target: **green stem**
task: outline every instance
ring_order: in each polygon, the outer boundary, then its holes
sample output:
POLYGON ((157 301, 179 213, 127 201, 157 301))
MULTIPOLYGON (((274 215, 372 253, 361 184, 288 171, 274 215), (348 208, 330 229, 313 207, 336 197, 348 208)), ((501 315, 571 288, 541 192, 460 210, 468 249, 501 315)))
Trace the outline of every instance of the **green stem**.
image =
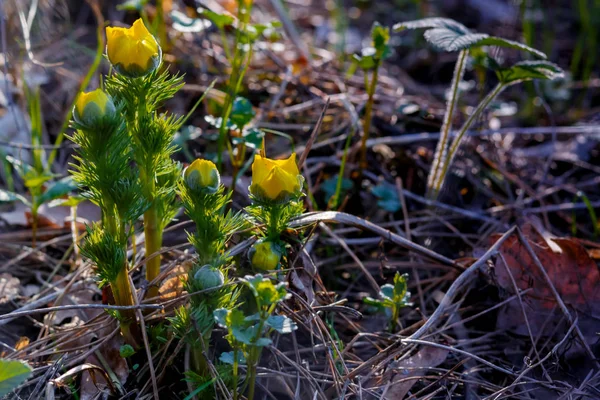
MULTIPOLYGON (((133 292, 129 280, 127 264, 125 264, 117 276, 114 282, 111 282, 111 287, 116 304, 122 306, 131 306, 135 305, 133 297, 133 292)), ((137 342, 135 333, 136 329, 135 318, 135 310, 131 309, 132 310, 120 310, 120 325, 121 331, 126 342, 136 348, 140 347, 137 342)))
POLYGON ((233 365, 233 400, 237 400, 238 398, 238 388, 239 376, 238 372, 239 372, 238 354, 238 350, 237 346, 235 346, 233 352, 233 358, 234 356, 233 365))
MULTIPOLYGON (((369 137, 371 126, 373 103, 374 105, 374 96, 378 80, 378 70, 381 62, 377 62, 373 71, 370 86, 367 86, 368 96, 368 100, 365 107, 365 114, 363 126, 363 134, 361 143, 360 162, 360 169, 361 171, 367 167, 366 155, 367 153, 367 148, 366 144, 369 137)), ((365 76, 365 82, 367 79, 365 76)), ((365 74, 367 73, 365 70, 365 74)))
MULTIPOLYGON (((488 94, 469 117, 461 128, 449 149, 448 155, 445 160, 440 174, 435 182, 433 182, 433 188, 434 192, 432 193, 433 199, 436 199, 442 187, 449 168, 453 161, 459 147, 465 134, 472 124, 478 119, 481 114, 494 99, 509 85, 502 83, 498 83, 496 87, 488 94)), ((511 84, 518 83, 516 82, 511 82, 511 84)))
POLYGON ((439 176, 441 166, 446 160, 449 142, 449 136, 454 114, 459 96, 459 84, 463 77, 466 65, 468 50, 462 50, 459 55, 455 68, 451 85, 450 99, 448 99, 446 111, 444 117, 443 124, 440 133, 440 138, 437 145, 434 157, 432 168, 429 175, 427 183, 427 197, 433 197, 433 187, 439 176))
POLYGON ((32 228, 32 248, 36 248, 38 224, 39 219, 38 214, 38 207, 35 203, 31 208, 32 228))
MULTIPOLYGON (((146 261, 146 281, 151 282, 159 275, 160 271, 161 257, 157 255, 151 258, 152 255, 160 250, 162 243, 162 233, 159 228, 159 224, 158 213, 155 205, 152 205, 144 214, 144 226, 146 261)), ((154 284, 148 288, 147 298, 152 298, 158 296, 159 290, 158 284, 154 284)))

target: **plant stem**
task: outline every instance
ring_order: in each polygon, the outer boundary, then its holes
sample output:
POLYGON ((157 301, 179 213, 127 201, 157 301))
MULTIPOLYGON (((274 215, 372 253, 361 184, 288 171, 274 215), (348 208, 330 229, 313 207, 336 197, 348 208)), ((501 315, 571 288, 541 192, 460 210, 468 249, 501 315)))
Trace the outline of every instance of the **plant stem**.
MULTIPOLYGON (((502 83, 498 83, 497 85, 481 102, 463 125, 451 145, 447 156, 442 167, 441 172, 433 184, 433 199, 436 199, 442 188, 446 175, 466 132, 474 122, 478 119, 481 114, 487 107, 497 96, 500 93, 509 85, 502 83)), ((515 84, 512 81, 511 84, 515 84)))
MULTIPOLYGON (((160 250, 162 243, 162 233, 159 228, 158 213, 155 205, 152 205, 144 214, 144 227, 146 260, 146 281, 151 282, 159 275, 160 271, 161 257, 157 255, 151 258, 148 258, 160 250)), ((154 284, 148 288, 147 298, 150 298, 158 296, 159 290, 158 284, 154 284)))
MULTIPOLYGON (((135 305, 133 297, 133 293, 129 281, 127 264, 125 264, 117 276, 116 280, 110 284, 116 304, 123 306, 131 306, 135 305)), ((132 310, 120 310, 120 325, 121 331, 126 342, 136 348, 140 347, 139 346, 136 340, 136 334, 134 333, 137 329, 136 328, 135 310, 131 309, 132 310)))
MULTIPOLYGON (((378 61, 374 68, 372 75, 370 86, 367 86, 368 98, 365 108, 365 114, 363 126, 363 135, 361 143, 360 158, 360 169, 361 171, 367 167, 367 163, 366 158, 367 149, 366 145, 369 135, 371 127, 372 111, 373 106, 374 102, 374 96, 378 80, 378 71, 380 64, 378 61)), ((367 79, 365 76, 365 82, 367 79)), ((367 73, 365 70, 365 74, 367 73)))
POLYGON ((237 400, 238 398, 238 383, 239 379, 238 370, 239 370, 238 365, 238 351, 237 346, 236 346, 233 351, 233 358, 234 356, 233 365, 233 400, 237 400))
POLYGON ((433 187, 438 178, 440 166, 445 162, 449 142, 449 135, 452 124, 454 112, 459 98, 459 84, 463 77, 466 65, 468 50, 462 50, 459 55, 455 68, 451 85, 450 98, 448 99, 446 111, 444 117, 443 124, 440 133, 440 138, 436 147, 432 168, 428 177, 427 186, 427 198, 437 197, 437 193, 434 193, 433 187))
POLYGON ((36 206, 33 206, 31 210, 32 226, 32 248, 36 248, 37 237, 38 223, 38 211, 36 206))

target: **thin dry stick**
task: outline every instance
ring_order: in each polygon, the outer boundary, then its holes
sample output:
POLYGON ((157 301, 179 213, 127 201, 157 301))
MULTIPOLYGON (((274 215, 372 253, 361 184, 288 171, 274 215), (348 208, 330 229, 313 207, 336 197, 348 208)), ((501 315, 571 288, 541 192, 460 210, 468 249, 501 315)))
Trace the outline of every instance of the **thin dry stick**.
MULTIPOLYGON (((154 397, 156 400, 160 400, 158 389, 155 371, 153 361, 153 359, 146 331, 146 328, 144 318, 140 308, 137 308, 136 313, 139 320, 141 329, 142 337, 144 344, 148 360, 148 364, 153 387, 154 397)), ((134 293, 133 298, 134 304, 139 307, 140 305, 139 300, 134 293)), ((134 282, 129 274, 129 282, 131 287, 135 287, 134 282)))
MULTIPOLYGON (((77 309, 99 309, 122 310, 152 309, 164 310, 164 306, 157 304, 142 304, 131 306, 122 306, 99 304, 84 304, 82 305, 68 305, 58 306, 29 310, 14 311, 7 314, 0 315, 0 320, 19 318, 19 317, 58 311, 72 310, 77 309)), ((58 296, 58 293, 57 296, 52 296, 53 298, 58 296)))
POLYGON ((459 291, 467 281, 471 279, 474 274, 493 256, 497 253, 501 245, 512 235, 516 228, 514 227, 510 229, 499 239, 494 244, 484 255, 467 269, 455 280, 446 293, 439 305, 429 319, 414 333, 408 338, 412 340, 421 338, 431 327, 432 329, 446 311, 459 291))
POLYGON ((544 362, 557 353, 559 349, 569 337, 572 332, 577 326, 577 318, 571 326, 561 341, 555 345, 549 353, 537 362, 529 366, 522 371, 511 384, 507 386, 495 393, 485 398, 485 400, 491 399, 498 400, 503 393, 514 387, 518 384, 520 380, 524 378, 527 373, 538 366, 541 366, 543 362, 544 362))
POLYGON ((337 241, 340 245, 350 256, 360 268, 367 279, 369 283, 373 289, 375 293, 379 292, 380 288, 377 282, 373 277, 368 270, 356 255, 342 239, 331 230, 328 226, 321 222, 318 226, 325 231, 329 235, 337 241))
POLYGON ((458 265, 452 260, 413 242, 401 236, 383 228, 373 223, 346 213, 331 211, 322 212, 307 213, 291 222, 289 227, 297 228, 315 223, 324 222, 333 222, 342 223, 359 227, 373 232, 392 242, 397 244, 409 250, 411 250, 447 265, 458 267, 458 265))
MULTIPOLYGON (((555 287, 551 279, 548 275, 543 265, 532 248, 529 242, 520 229, 517 229, 519 239, 534 262, 537 268, 539 269, 563 313, 571 325, 574 323, 574 320, 555 287)), ((579 327, 576 324, 575 330, 585 349, 597 368, 600 368, 600 364, 596 358, 579 327)))
POLYGON ((307 142, 298 162, 298 169, 301 169, 305 162, 315 140, 319 132, 326 112, 329 106, 330 102, 329 96, 326 100, 325 104, 318 120, 317 121, 309 139, 307 142))
MULTIPOLYGON (((532 348, 538 360, 542 359, 541 358, 536 345, 526 311, 523 303, 521 291, 517 285, 517 284, 505 258, 500 252, 499 257, 502 261, 504 267, 508 274, 517 297, 523 316, 524 320, 531 342, 532 348)), ((546 370, 542 365, 543 372, 545 377, 550 381, 552 381, 546 370)))

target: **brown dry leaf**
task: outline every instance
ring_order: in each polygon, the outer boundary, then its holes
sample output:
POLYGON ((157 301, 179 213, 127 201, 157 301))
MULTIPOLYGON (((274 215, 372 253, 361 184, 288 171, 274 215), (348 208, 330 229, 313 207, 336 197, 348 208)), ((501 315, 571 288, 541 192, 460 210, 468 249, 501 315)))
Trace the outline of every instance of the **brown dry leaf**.
POLYGON ((380 380, 370 382, 370 386, 381 385, 387 385, 389 381, 388 389, 385 395, 384 399, 389 400, 399 400, 404 398, 413 386, 419 381, 418 377, 424 376, 427 372, 427 368, 435 368, 445 361, 449 352, 448 350, 429 346, 421 349, 414 355, 398 363, 392 368, 388 369, 383 375, 380 380))
MULTIPOLYGON (((112 372, 118 379, 121 386, 126 382, 129 375, 129 369, 126 360, 120 354, 120 348, 124 343, 121 336, 117 335, 110 340, 102 345, 98 351, 112 372)), ((102 374, 94 374, 94 377, 87 370, 82 373, 81 380, 81 400, 87 400, 96 399, 100 392, 109 392, 109 385, 102 374)), ((110 375, 105 367, 95 354, 91 354, 85 361, 86 364, 91 364, 100 367, 110 375)))
MULTIPOLYGON (((600 275, 597 264, 589 255, 587 249, 574 239, 543 237, 527 229, 526 237, 564 303, 576 309, 580 315, 580 321, 587 316, 600 316, 600 275)), ((528 318, 534 335, 538 333, 547 318, 552 318, 552 314, 556 307, 556 300, 542 273, 536 265, 516 234, 504 241, 498 252, 503 256, 496 259, 495 272, 498 285, 511 294, 515 293, 511 275, 519 289, 534 289, 523 297, 528 318), (506 261, 506 266, 502 259, 506 261)), ((511 330, 521 334, 528 334, 523 319, 523 313, 516 301, 512 303, 499 314, 498 324, 500 328, 511 330)))
POLYGON ((173 270, 163 281, 159 289, 161 301, 172 299, 181 296, 184 291, 184 283, 187 277, 187 275, 193 265, 193 261, 186 261, 178 266, 173 269, 173 270))

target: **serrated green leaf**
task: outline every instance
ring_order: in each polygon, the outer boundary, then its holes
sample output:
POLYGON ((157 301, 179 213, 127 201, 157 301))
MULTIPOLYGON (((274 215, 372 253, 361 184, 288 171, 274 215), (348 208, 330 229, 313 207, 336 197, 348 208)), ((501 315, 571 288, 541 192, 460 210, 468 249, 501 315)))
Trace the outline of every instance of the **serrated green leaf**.
POLYGON ((279 302, 288 297, 288 295, 285 284, 283 282, 276 285, 268 278, 260 274, 253 276, 246 276, 243 280, 246 282, 253 293, 260 307, 261 306, 268 306, 279 302))
POLYGON ((401 274, 397 272, 394 277, 393 284, 393 298, 396 303, 403 302, 407 294, 407 286, 408 274, 401 274))
POLYGON ((524 44, 510 40, 471 31, 463 25, 453 20, 444 18, 428 18, 425 19, 401 23, 394 25, 394 31, 398 32, 407 29, 427 29, 424 34, 425 39, 435 47, 441 50, 451 52, 465 50, 477 46, 496 46, 516 49, 527 52, 541 59, 545 59, 546 55, 542 52, 524 44))
POLYGON ((563 70, 553 63, 541 60, 542 61, 525 61, 519 62, 508 68, 501 68, 496 71, 499 81, 505 84, 512 84, 524 81, 536 79, 553 80, 564 76, 563 70))
POLYGON ((123 358, 127 358, 135 354, 135 350, 134 349, 131 345, 127 344, 125 344, 121 346, 119 350, 120 356, 123 358))
POLYGON ((393 26, 393 31, 398 32, 407 29, 420 29, 443 28, 452 30, 457 32, 464 33, 469 33, 469 29, 463 25, 451 19, 443 18, 426 18, 424 19, 416 20, 398 23, 393 26))
POLYGON ((34 168, 30 165, 9 155, 10 156, 6 156, 6 161, 8 161, 13 167, 22 178, 28 174, 35 173, 35 172, 34 168))
POLYGON ((527 52, 541 59, 545 59, 547 58, 546 54, 538 50, 519 42, 514 41, 498 37, 493 36, 489 36, 488 38, 483 38, 474 45, 477 46, 495 46, 507 48, 511 48, 527 52))
POLYGON ((297 326, 295 322, 286 316, 280 315, 274 315, 276 316, 271 316, 267 319, 266 324, 280 333, 283 334, 291 333, 297 329, 297 326))
POLYGON ((260 347, 264 347, 268 346, 272 344, 272 340, 268 338, 259 338, 254 344, 254 346, 260 347))
POLYGON ((40 203, 42 204, 54 200, 63 196, 76 189, 77 186, 71 176, 68 176, 56 182, 45 191, 40 198, 40 203))
POLYGON ((200 14, 204 16, 210 20, 218 29, 223 29, 227 26, 232 25, 235 20, 231 15, 225 14, 220 14, 207 9, 200 10, 200 14))
POLYGON ((470 33, 465 34, 444 28, 434 28, 426 31, 424 34, 425 39, 432 45, 437 48, 444 51, 451 52, 467 49, 475 45, 479 41, 488 37, 488 34, 470 33))
POLYGON ((23 196, 17 193, 2 189, 0 189, 0 203, 3 202, 10 202, 19 201, 26 205, 30 206, 30 202, 23 196))
POLYGON ((238 129, 242 129, 246 125, 253 119, 256 114, 253 109, 251 104, 249 100, 243 97, 237 97, 234 101, 231 112, 230 117, 231 123, 235 125, 238 129))
MULTIPOLYGON (((321 184, 320 188, 324 191, 327 202, 334 196, 337 189, 338 179, 339 175, 336 174, 332 177, 326 180, 321 184)), ((353 188, 353 182, 349 179, 343 177, 341 184, 341 188, 340 197, 343 197, 347 191, 353 188)))
POLYGON ((378 199, 377 205, 386 211, 393 212, 397 212, 401 208, 401 204, 398 195, 397 190, 393 186, 386 184, 381 184, 372 188, 371 191, 378 199))
POLYGON ((22 361, 0 359, 0 398, 10 393, 22 383, 28 379, 32 372, 32 369, 29 365, 22 361))
POLYGON ((41 187, 44 183, 50 180, 54 177, 53 175, 41 174, 43 175, 31 174, 27 174, 23 179, 25 186, 30 189, 35 188, 41 187))
POLYGON ((255 128, 252 128, 243 130, 243 137, 232 137, 232 143, 236 145, 238 144, 245 143, 247 147, 254 149, 260 148, 262 146, 262 142, 265 134, 262 130, 255 128))
POLYGON ((392 300, 394 295, 394 286, 391 284, 385 284, 380 287, 380 294, 379 292, 380 297, 384 300, 392 300))
POLYGON ((82 196, 70 196, 66 199, 58 198, 48 202, 48 206, 51 207, 63 206, 64 207, 74 207, 78 205, 85 200, 86 200, 86 198, 82 196))
MULTIPOLYGON (((231 351, 229 352, 223 352, 219 358, 220 361, 226 364, 234 365, 234 353, 235 352, 231 351)), ((238 351, 237 353, 238 363, 242 365, 245 365, 246 361, 244 356, 242 352, 238 351)))
POLYGON ((374 22, 372 29, 371 34, 373 46, 376 51, 376 57, 380 59, 386 58, 390 54, 390 50, 388 44, 390 36, 390 32, 388 27, 384 27, 377 22, 374 22))

